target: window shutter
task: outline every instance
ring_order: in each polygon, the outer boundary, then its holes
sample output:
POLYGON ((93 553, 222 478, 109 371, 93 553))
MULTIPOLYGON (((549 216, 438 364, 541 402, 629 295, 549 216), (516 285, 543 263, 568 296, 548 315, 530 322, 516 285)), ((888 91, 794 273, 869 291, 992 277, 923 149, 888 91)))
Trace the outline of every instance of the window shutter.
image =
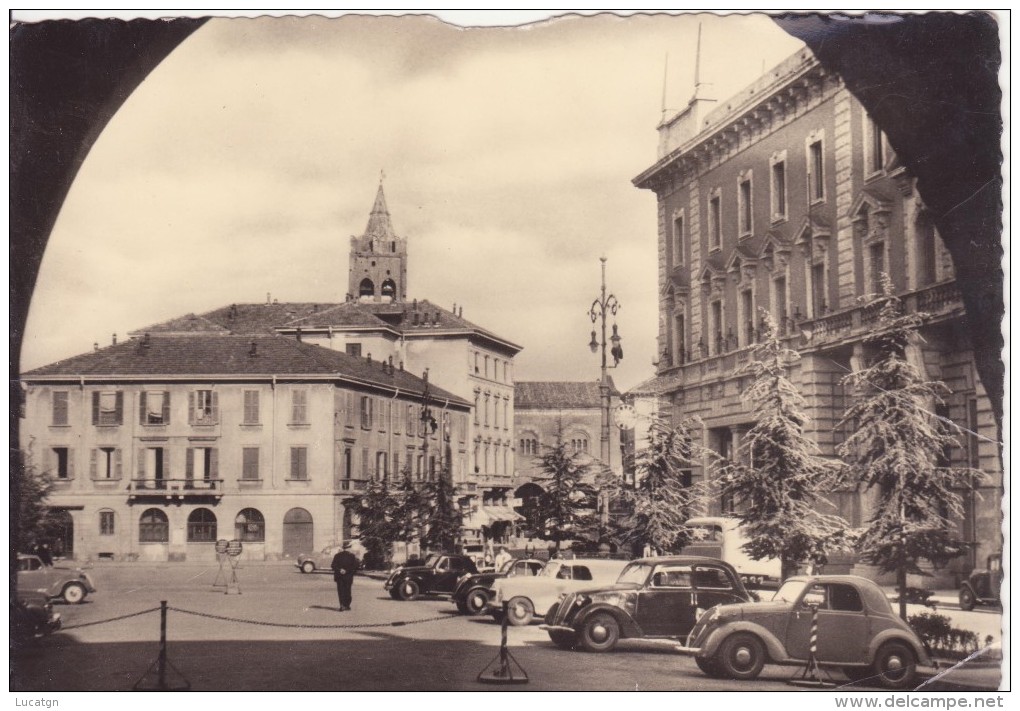
POLYGON ((212 420, 214 423, 218 423, 218 392, 214 390, 211 393, 211 402, 212 420))
POLYGON ((188 393, 188 422, 193 425, 195 422, 196 400, 196 393, 192 391, 188 393))
POLYGON ((299 449, 291 447, 291 456, 290 479, 298 479, 298 465, 299 449))
POLYGON ((146 424, 147 419, 146 414, 146 410, 147 394, 144 390, 139 393, 139 420, 140 424, 146 424))
POLYGON ((55 465, 54 463, 56 458, 53 448, 46 447, 43 453, 43 468, 45 473, 54 473, 55 465))
POLYGON ((68 447, 67 452, 67 478, 73 479, 75 474, 74 458, 74 450, 68 447))
POLYGON ((145 468, 146 464, 146 449, 140 448, 138 451, 138 479, 144 479, 146 472, 145 468))
POLYGON ((163 476, 164 479, 171 479, 170 456, 170 449, 166 447, 162 448, 163 476))
POLYGON ((170 400, 171 394, 169 391, 165 391, 163 395, 162 416, 163 424, 166 425, 170 424, 170 400))
POLYGON ((94 391, 92 394, 92 424, 97 425, 99 421, 99 401, 100 395, 98 391, 94 391))
POLYGON ((115 397, 115 420, 118 425, 123 423, 123 391, 117 391, 115 397))
POLYGON ((98 451, 94 448, 90 450, 90 461, 89 465, 90 477, 95 480, 98 476, 98 451))
POLYGON ((118 448, 114 450, 113 454, 114 460, 114 477, 119 481, 122 477, 122 450, 118 448))
POLYGON ((186 448, 186 467, 185 478, 189 480, 194 479, 194 459, 195 449, 190 447, 186 448))
POLYGON ((218 448, 211 448, 209 451, 209 479, 218 479, 218 448))

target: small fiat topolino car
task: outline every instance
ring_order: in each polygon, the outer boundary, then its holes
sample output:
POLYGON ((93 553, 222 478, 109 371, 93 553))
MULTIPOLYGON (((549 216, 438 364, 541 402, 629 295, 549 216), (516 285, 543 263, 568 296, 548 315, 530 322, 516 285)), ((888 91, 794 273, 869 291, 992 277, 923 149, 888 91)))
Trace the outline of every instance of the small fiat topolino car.
POLYGON ((817 641, 816 662, 821 667, 838 667, 852 681, 873 680, 875 684, 891 689, 904 689, 912 686, 918 666, 930 666, 931 662, 922 642, 908 625, 896 615, 881 588, 866 578, 848 575, 800 576, 787 579, 770 602, 721 606, 714 608, 701 617, 681 651, 693 655, 700 669, 709 676, 748 680, 756 678, 766 663, 806 665, 808 661, 813 622, 817 610, 817 641))
POLYGON ((453 595, 452 600, 461 614, 477 615, 483 613, 493 594, 491 589, 495 580, 509 577, 524 576, 536 576, 546 564, 538 559, 517 559, 508 561, 497 571, 462 576, 453 595))
POLYGON ((394 600, 412 600, 421 595, 452 595, 456 588, 459 579, 465 574, 478 574, 477 567, 468 555, 430 554, 421 566, 403 566, 394 570, 383 585, 394 600))
POLYGON ((628 564, 614 584, 597 587, 587 587, 566 593, 547 615, 544 626, 554 643, 563 648, 572 648, 577 645, 590 652, 604 652, 613 649, 621 638, 685 638, 693 629, 699 615, 716 605, 739 602, 749 602, 751 598, 732 565, 716 559, 694 556, 640 558, 628 564))

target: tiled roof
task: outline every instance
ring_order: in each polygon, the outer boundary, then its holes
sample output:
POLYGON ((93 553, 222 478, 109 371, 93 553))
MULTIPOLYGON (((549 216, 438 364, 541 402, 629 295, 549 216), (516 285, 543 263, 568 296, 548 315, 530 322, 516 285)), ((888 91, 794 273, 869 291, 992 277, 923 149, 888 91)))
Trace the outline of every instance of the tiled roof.
POLYGON ((225 335, 231 333, 228 329, 212 321, 208 317, 191 314, 157 324, 129 333, 130 336, 137 336, 146 333, 167 335, 189 333, 219 333, 225 335))
POLYGON ((682 373, 675 373, 671 374, 654 376, 639 384, 628 391, 624 396, 655 396, 665 394, 677 388, 683 384, 683 377, 682 373))
MULTIPOLYGON (((199 376, 332 376, 355 379, 419 395, 423 392, 424 381, 411 373, 397 369, 384 369, 381 361, 372 361, 282 336, 191 335, 185 336, 153 335, 128 341, 32 370, 22 376, 27 381, 48 376, 80 377, 131 376, 150 378, 157 381, 162 377, 199 376)), ((468 405, 467 401, 432 385, 431 392, 435 398, 468 405)))
MULTIPOLYGON (((584 408, 599 408, 601 404, 601 395, 598 382, 554 382, 518 381, 515 385, 514 405, 515 410, 530 409, 584 408)), ((609 382, 611 396, 620 396, 610 377, 609 382)))
POLYGON ((198 316, 192 314, 131 331, 130 336, 140 336, 146 333, 155 334, 188 333, 254 335, 271 335, 275 333, 275 329, 288 322, 316 312, 334 307, 336 303, 257 303, 253 304, 232 304, 198 316))

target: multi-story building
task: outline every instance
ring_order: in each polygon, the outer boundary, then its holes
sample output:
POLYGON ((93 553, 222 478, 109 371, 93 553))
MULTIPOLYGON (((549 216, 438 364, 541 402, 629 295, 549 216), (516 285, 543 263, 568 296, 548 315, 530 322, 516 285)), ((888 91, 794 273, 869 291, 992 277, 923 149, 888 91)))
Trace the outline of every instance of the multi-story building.
POLYGON ((468 480, 470 402, 429 385, 431 413, 444 426, 429 436, 421 425, 427 382, 391 364, 352 356, 282 336, 189 333, 185 335, 148 334, 25 373, 25 420, 20 430, 27 462, 48 472, 54 483, 49 505, 63 514, 66 536, 56 543, 62 553, 77 557, 160 560, 207 560, 216 557, 212 542, 222 538, 242 540, 246 556, 257 559, 293 556, 352 536, 351 497, 363 492, 372 476, 386 477, 407 465, 420 482, 449 463, 453 482, 462 485, 468 480))
MULTIPOLYGON (((527 501, 542 495, 548 474, 541 468, 541 457, 554 447, 562 443, 566 445, 569 452, 578 454, 593 464, 601 457, 602 400, 599 381, 593 380, 589 382, 548 382, 544 381, 516 382, 515 387, 515 428, 517 455, 517 468, 512 483, 513 496, 518 509, 524 512, 527 508, 527 501)), ((609 468, 619 476, 622 472, 621 431, 614 423, 614 408, 619 402, 620 394, 609 377, 610 415, 609 441, 610 455, 609 468)))
MULTIPOLYGON (((686 108, 660 123, 658 160, 634 180, 636 186, 656 192, 658 209, 659 319, 657 381, 650 389, 667 402, 675 419, 697 414, 705 424, 704 443, 724 456, 734 456, 755 417, 740 397, 749 377, 742 371, 760 334, 759 308, 769 310, 787 345, 802 355, 791 376, 806 398, 811 432, 825 454, 832 456, 846 434, 836 426, 853 394, 842 386, 842 377, 864 364, 869 356, 863 340, 877 319, 877 310, 862 297, 879 292, 881 275, 887 272, 908 310, 929 313, 920 339, 907 354, 929 379, 943 381, 953 392, 935 412, 960 426, 960 446, 945 454, 946 463, 985 470, 989 481, 961 491, 967 513, 959 523, 961 535, 972 544, 972 555, 954 561, 949 571, 960 574, 1000 547, 1002 469, 991 408, 974 366, 973 346, 961 324, 964 315, 951 260, 909 175, 881 132, 837 76, 823 69, 808 50, 801 50, 729 100, 713 103, 697 92, 686 108)), ((857 527, 866 520, 870 495, 844 490, 831 495, 841 514, 857 527)), ((732 511, 732 501, 712 501, 715 511, 732 511)))

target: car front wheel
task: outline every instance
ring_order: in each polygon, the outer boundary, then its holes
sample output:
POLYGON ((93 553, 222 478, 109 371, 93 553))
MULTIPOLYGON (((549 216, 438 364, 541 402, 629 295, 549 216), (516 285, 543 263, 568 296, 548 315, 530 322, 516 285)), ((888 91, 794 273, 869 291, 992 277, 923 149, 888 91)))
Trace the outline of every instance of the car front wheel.
POLYGON ((69 604, 78 604, 82 602, 86 596, 87 592, 84 586, 78 583, 70 583, 63 589, 62 596, 64 601, 69 604))
POLYGON ((959 591, 959 604, 961 609, 965 611, 973 610, 976 602, 974 593, 969 588, 965 587, 959 591))
POLYGON ((724 675, 715 662, 709 658, 695 657, 696 664, 703 673, 712 678, 722 678, 724 675))
POLYGON ((315 572, 315 564, 311 561, 305 561, 301 567, 302 572, 308 574, 315 572))
POLYGON ((402 580, 396 587, 399 599, 406 601, 414 600, 419 595, 419 586, 414 580, 402 580))
POLYGON ((583 623, 580 635, 581 646, 588 652, 604 652, 612 650, 620 638, 620 627, 616 619, 608 613, 602 612, 594 614, 583 623))
POLYGON ((529 599, 517 596, 511 599, 508 604, 508 609, 509 623, 514 626, 527 626, 533 621, 535 612, 533 604, 529 599))
POLYGON ((722 644, 716 657, 712 662, 716 664, 724 675, 732 679, 745 680, 755 679, 760 673, 765 663, 765 649, 759 638, 752 634, 746 633, 736 633, 727 638, 722 644))
POLYGON ((901 642, 889 642, 880 648, 875 659, 872 671, 882 687, 895 690, 907 688, 911 686, 915 676, 916 661, 913 653, 907 645, 901 642))
POLYGON ((549 636, 556 646, 565 650, 570 650, 574 648, 576 644, 576 639, 575 635, 564 630, 549 630, 549 636))
POLYGON ((862 682, 872 677, 873 675, 871 669, 867 667, 844 667, 842 670, 845 676, 852 682, 862 682))
POLYGON ((484 589, 478 588, 470 591, 466 597, 464 605, 468 614, 475 615, 482 613, 488 604, 489 598, 487 593, 484 589))

